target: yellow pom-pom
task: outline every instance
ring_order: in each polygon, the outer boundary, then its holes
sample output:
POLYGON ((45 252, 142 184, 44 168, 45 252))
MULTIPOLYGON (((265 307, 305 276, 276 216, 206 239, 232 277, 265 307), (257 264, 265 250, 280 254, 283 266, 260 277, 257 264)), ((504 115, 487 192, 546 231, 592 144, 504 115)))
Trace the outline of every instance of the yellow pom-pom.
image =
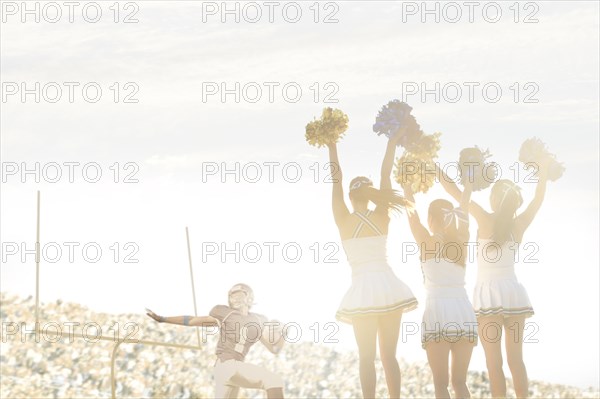
POLYGON ((496 163, 492 162, 486 162, 487 158, 491 157, 489 150, 483 151, 478 146, 462 149, 459 158, 460 184, 464 186, 466 181, 470 181, 472 185, 472 191, 478 191, 483 190, 490 186, 496 179, 498 175, 498 168, 496 163))
POLYGON ((395 179, 397 183, 404 187, 410 186, 413 192, 417 193, 418 192, 426 193, 431 188, 435 182, 436 176, 436 170, 433 158, 422 158, 406 150, 401 157, 396 160, 395 179))
POLYGON ((328 107, 323 110, 321 118, 313 120, 306 125, 306 129, 305 138, 310 145, 321 147, 322 146, 338 142, 348 128, 348 116, 338 109, 333 109, 328 107))
POLYGON ((409 185, 414 193, 420 192, 425 193, 434 185, 437 175, 434 159, 438 156, 438 152, 441 148, 440 141, 441 132, 428 135, 424 134, 410 147, 410 151, 406 150, 401 157, 396 160, 395 179, 397 183, 404 187, 409 185))
POLYGON ((550 153, 547 148, 545 143, 538 138, 534 137, 526 140, 522 145, 519 154, 519 161, 525 163, 527 170, 541 165, 547 164, 548 169, 548 178, 552 181, 556 181, 563 175, 565 168, 563 164, 558 162, 555 155, 550 153))
POLYGON ((415 155, 423 159, 432 159, 438 157, 438 152, 441 148, 440 139, 441 133, 437 132, 430 135, 424 134, 419 138, 415 144, 410 147, 410 152, 415 155))

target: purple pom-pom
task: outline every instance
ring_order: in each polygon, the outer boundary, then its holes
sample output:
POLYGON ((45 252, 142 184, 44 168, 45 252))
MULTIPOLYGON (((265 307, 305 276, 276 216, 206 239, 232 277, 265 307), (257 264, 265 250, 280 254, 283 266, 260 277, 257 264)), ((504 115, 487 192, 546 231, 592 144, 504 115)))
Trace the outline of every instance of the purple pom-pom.
POLYGON ((377 115, 375 124, 373 126, 373 131, 380 135, 384 135, 390 138, 397 134, 401 128, 408 128, 404 130, 403 137, 399 138, 398 144, 406 148, 409 147, 418 140, 421 135, 423 134, 415 118, 411 114, 412 108, 407 103, 396 100, 391 101, 386 105, 384 105, 377 115))

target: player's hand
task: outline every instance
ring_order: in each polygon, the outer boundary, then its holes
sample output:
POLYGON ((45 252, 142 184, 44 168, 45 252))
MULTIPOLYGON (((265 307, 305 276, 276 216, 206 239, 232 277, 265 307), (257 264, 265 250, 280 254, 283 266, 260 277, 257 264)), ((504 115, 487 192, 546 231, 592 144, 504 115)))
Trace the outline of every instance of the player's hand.
POLYGON ((164 321, 164 317, 160 316, 156 314, 152 311, 150 309, 146 308, 146 315, 158 322, 160 322, 159 323, 164 321))

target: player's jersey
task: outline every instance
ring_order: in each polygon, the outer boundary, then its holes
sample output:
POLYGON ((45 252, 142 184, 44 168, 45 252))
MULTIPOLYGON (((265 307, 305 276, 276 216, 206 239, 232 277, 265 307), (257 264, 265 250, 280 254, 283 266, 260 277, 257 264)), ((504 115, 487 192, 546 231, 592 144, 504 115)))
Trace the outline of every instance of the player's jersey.
POLYGON ((251 346, 255 343, 260 341, 264 327, 264 323, 268 320, 263 316, 255 313, 251 313, 244 315, 238 311, 226 305, 217 305, 211 310, 209 314, 220 322, 220 337, 217 345, 216 354, 218 358, 222 361, 233 359, 243 361, 251 346))

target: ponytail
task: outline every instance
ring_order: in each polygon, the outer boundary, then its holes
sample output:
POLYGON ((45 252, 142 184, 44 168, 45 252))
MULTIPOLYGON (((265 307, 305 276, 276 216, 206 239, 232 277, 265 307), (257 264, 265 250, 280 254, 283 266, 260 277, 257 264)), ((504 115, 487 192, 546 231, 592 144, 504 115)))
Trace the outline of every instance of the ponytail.
POLYGON ((397 191, 392 189, 380 190, 373 187, 365 187, 364 194, 364 198, 374 203, 378 207, 382 207, 385 209, 400 213, 405 209, 409 209, 412 208, 412 203, 405 198, 397 191))

